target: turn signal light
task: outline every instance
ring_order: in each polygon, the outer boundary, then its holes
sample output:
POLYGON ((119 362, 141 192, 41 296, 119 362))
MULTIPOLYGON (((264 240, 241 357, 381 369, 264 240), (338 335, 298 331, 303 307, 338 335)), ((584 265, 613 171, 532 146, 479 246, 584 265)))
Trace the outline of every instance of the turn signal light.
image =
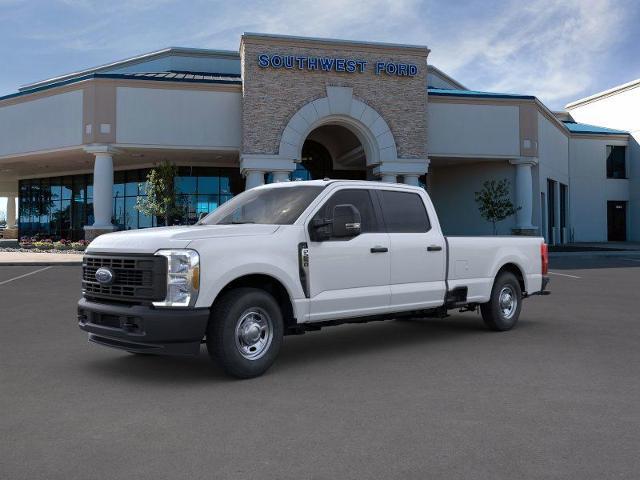
POLYGON ((548 247, 546 243, 542 243, 541 246, 541 255, 542 275, 547 275, 548 273, 549 258, 548 253, 548 247))

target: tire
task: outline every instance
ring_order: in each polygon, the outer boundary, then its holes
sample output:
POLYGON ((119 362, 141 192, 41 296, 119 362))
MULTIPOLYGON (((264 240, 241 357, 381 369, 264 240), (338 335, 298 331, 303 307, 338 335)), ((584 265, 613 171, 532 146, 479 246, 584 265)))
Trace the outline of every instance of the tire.
POLYGON ((252 378, 262 375, 273 363, 282 345, 283 333, 283 320, 279 305, 270 294, 260 289, 252 288, 238 288, 228 292, 214 304, 207 330, 207 347, 209 355, 229 375, 239 378, 252 378))
POLYGON ((493 286, 489 302, 485 303, 480 306, 482 317, 488 328, 495 331, 506 331, 512 329, 518 322, 522 304, 522 293, 520 285, 515 275, 509 272, 502 272, 497 276, 493 286))

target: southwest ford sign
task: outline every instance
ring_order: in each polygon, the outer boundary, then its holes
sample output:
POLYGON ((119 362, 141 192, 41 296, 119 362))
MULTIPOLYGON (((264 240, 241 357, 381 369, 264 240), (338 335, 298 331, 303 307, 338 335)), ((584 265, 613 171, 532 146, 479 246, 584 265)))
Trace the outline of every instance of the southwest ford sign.
POLYGON ((338 72, 351 73, 349 74, 363 73, 371 67, 376 75, 385 74, 391 76, 404 76, 411 77, 417 74, 417 66, 413 64, 377 61, 370 67, 367 61, 355 59, 349 59, 333 57, 315 57, 273 54, 260 54, 258 57, 258 64, 261 68, 265 68, 315 71, 338 72))

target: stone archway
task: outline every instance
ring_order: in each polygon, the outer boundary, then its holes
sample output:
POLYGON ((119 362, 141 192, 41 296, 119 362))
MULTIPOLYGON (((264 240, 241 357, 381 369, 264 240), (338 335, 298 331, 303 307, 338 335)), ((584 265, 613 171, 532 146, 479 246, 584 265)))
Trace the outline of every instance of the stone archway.
POLYGON ((246 153, 241 155, 240 162, 241 173, 246 177, 246 188, 252 188, 264 183, 265 172, 272 172, 274 182, 287 181, 296 164, 300 162, 303 146, 310 133, 322 126, 333 125, 344 127, 354 134, 361 144, 365 154, 367 168, 371 169, 373 175, 386 182, 397 182, 401 176, 405 184, 418 185, 419 176, 428 172, 428 159, 408 158, 399 158, 395 139, 388 124, 378 112, 362 101, 353 96, 353 89, 349 87, 326 86, 327 96, 311 101, 298 110, 289 120, 282 132, 277 154, 246 153))
POLYGON ((347 128, 358 138, 364 150, 367 166, 379 165, 384 163, 397 161, 397 150, 395 140, 387 123, 380 114, 363 102, 353 97, 352 88, 327 86, 327 97, 320 98, 306 104, 293 115, 284 129, 282 134, 278 153, 280 157, 290 159, 296 162, 300 161, 302 149, 305 141, 311 132, 324 125, 337 125, 347 128))

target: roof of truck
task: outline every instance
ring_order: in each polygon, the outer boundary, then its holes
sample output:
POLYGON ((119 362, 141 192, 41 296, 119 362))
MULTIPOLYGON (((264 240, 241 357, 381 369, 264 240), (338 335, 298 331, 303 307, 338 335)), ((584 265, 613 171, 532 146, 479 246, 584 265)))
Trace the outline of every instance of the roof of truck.
POLYGON ((256 188, 276 188, 302 186, 319 186, 324 187, 333 184, 341 184, 353 186, 359 186, 374 187, 378 188, 382 186, 390 186, 411 189, 423 190, 422 188, 400 183, 385 183, 378 181, 352 180, 332 179, 315 180, 296 180, 292 181, 266 184, 256 188))

